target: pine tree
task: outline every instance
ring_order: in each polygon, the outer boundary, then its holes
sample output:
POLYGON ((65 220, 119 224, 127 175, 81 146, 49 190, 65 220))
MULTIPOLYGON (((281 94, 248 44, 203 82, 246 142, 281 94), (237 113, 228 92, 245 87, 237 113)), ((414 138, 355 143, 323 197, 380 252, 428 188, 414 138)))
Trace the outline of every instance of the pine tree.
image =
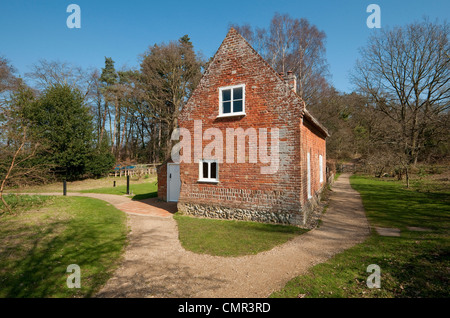
POLYGON ((99 80, 105 84, 105 86, 110 86, 116 84, 118 80, 118 76, 114 66, 115 62, 113 61, 111 57, 105 57, 105 66, 102 70, 102 72, 99 80))

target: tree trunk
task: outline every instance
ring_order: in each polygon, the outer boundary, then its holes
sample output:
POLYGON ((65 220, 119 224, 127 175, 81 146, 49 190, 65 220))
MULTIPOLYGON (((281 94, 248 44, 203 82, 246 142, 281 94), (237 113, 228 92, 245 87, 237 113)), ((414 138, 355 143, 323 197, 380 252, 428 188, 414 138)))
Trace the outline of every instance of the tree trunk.
POLYGON ((114 141, 112 133, 112 127, 111 112, 108 106, 108 111, 109 123, 110 131, 109 129, 110 135, 111 150, 111 154, 113 154, 114 145, 114 141))
POLYGON ((108 105, 106 101, 105 101, 103 119, 101 127, 99 142, 99 146, 100 144, 101 146, 106 124, 106 119, 108 111, 108 105))
POLYGON ((125 112, 124 125, 123 123, 122 135, 120 144, 119 149, 119 156, 121 155, 120 152, 125 146, 125 159, 126 157, 126 143, 124 146, 124 142, 127 137, 126 134, 127 123, 128 117, 128 107, 127 107, 125 112))
POLYGON ((120 127, 120 116, 118 103, 118 99, 116 96, 115 101, 115 109, 114 122, 113 141, 113 153, 115 157, 116 161, 118 158, 118 148, 119 146, 117 138, 118 138, 118 131, 120 132, 118 128, 118 124, 120 127))

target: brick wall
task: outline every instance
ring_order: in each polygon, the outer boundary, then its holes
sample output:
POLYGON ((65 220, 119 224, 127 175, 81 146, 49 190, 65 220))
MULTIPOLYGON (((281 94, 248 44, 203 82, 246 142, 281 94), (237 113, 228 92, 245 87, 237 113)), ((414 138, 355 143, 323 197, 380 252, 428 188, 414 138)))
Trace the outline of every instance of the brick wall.
POLYGON ((326 142, 324 134, 315 127, 305 118, 303 118, 301 126, 301 134, 300 138, 301 142, 301 166, 302 176, 301 181, 302 185, 301 196, 301 201, 303 205, 308 201, 307 176, 307 153, 310 153, 311 188, 311 194, 313 197, 321 191, 326 182, 326 142), (320 181, 319 155, 322 155, 322 172, 323 182, 320 181))
POLYGON ((164 163, 157 167, 157 175, 158 189, 157 193, 160 200, 167 201, 167 162, 169 161, 164 162, 164 163))

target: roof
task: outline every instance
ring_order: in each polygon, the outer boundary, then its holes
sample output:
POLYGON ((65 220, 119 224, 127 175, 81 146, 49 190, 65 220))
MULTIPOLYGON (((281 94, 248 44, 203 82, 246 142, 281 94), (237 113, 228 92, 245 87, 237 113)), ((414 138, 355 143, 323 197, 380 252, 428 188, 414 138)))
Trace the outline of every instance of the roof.
POLYGON ((329 137, 331 135, 327 132, 329 131, 321 124, 319 122, 315 117, 314 118, 310 112, 305 108, 303 111, 303 115, 306 119, 323 133, 324 133, 326 137, 329 137))
MULTIPOLYGON (((212 58, 207 69, 205 71, 200 82, 202 82, 203 78, 208 74, 209 69, 214 63, 216 57, 219 51, 221 51, 223 45, 227 38, 231 37, 236 36, 245 43, 258 58, 271 70, 276 77, 286 85, 287 85, 283 76, 276 71, 249 43, 237 30, 231 27, 228 32, 224 40, 212 58)), ((300 111, 299 116, 305 117, 307 120, 327 137, 330 136, 326 128, 306 110, 306 104, 302 98, 298 93, 291 89, 290 91, 291 96, 299 100, 303 106, 300 111)))
MULTIPOLYGON (((306 104, 303 99, 296 91, 292 91, 298 98, 302 100, 303 104, 302 114, 307 120, 327 137, 331 136, 330 135, 327 130, 306 108, 306 104)), ((234 33, 247 43, 247 44, 251 49, 264 63, 269 68, 274 72, 281 81, 285 82, 285 80, 282 75, 277 72, 248 42, 239 32, 232 27, 231 27, 227 35, 227 37, 234 33)))

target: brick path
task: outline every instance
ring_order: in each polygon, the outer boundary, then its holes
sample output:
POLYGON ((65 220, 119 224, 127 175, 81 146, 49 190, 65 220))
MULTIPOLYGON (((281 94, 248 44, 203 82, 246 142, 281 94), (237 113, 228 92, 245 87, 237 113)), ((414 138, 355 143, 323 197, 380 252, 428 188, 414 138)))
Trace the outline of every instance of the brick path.
POLYGON ((156 198, 152 198, 139 201, 134 201, 121 203, 115 206, 119 209, 129 214, 145 216, 154 216, 167 218, 172 216, 177 210, 177 204, 172 202, 166 202, 160 201, 156 198))
POLYGON ((177 204, 172 202, 165 202, 161 201, 156 198, 152 198, 138 201, 134 201, 130 198, 126 196, 122 196, 109 194, 87 193, 68 193, 69 196, 81 196, 94 198, 103 200, 113 205, 120 210, 128 214, 143 216, 153 216, 167 218, 172 216, 177 210, 177 204))

